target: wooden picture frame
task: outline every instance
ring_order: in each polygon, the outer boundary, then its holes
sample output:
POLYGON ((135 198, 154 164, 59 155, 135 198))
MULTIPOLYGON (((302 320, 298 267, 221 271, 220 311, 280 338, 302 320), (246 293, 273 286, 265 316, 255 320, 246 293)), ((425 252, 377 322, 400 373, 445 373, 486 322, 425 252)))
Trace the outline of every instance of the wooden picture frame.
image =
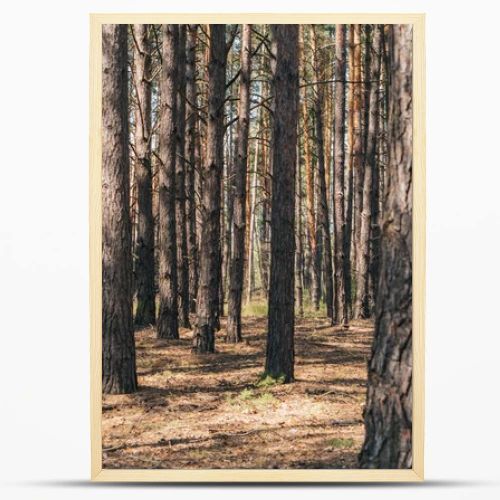
POLYGON ((91 478, 95 481, 122 482, 130 481, 159 482, 388 482, 411 482, 422 481, 424 476, 424 357, 425 289, 425 59, 425 14, 392 14, 387 13, 367 14, 222 14, 135 14, 90 14, 90 214, 90 300, 91 328, 90 332, 91 390, 91 478), (413 102, 414 106, 413 129, 413 365, 413 469, 377 469, 307 470, 303 469, 283 470, 218 469, 210 470, 146 470, 102 469, 101 417, 102 387, 101 360, 102 346, 101 317, 102 305, 101 264, 102 232, 101 223, 102 204, 101 197, 101 100, 102 24, 162 23, 239 23, 243 21, 249 23, 323 24, 328 23, 351 24, 356 23, 413 24, 413 102))

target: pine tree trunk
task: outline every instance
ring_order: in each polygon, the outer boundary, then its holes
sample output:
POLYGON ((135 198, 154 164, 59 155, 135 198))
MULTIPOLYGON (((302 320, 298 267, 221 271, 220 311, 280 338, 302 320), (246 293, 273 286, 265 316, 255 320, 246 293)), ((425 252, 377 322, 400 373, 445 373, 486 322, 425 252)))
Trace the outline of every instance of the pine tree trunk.
POLYGON ((178 326, 178 291, 177 268, 176 208, 175 181, 177 138, 177 116, 178 52, 178 42, 179 36, 178 25, 162 25, 163 42, 162 53, 163 61, 161 79, 160 142, 160 156, 161 160, 159 180, 159 285, 160 307, 158 321, 158 338, 179 339, 178 326))
POLYGON ((389 165, 387 173, 387 195, 384 201, 384 219, 379 289, 377 298, 375 334, 372 355, 369 365, 368 389, 365 413, 365 441, 360 457, 360 465, 364 468, 391 469, 412 468, 412 239, 412 25, 393 25, 392 29, 391 56, 390 113, 390 144, 389 165))
POLYGON ((137 384, 132 309, 132 263, 130 207, 128 101, 127 70, 127 25, 115 25, 103 25, 102 36, 103 64, 102 69, 102 202, 103 208, 102 227, 102 388, 104 393, 115 394, 136 392, 137 384))
POLYGON ((137 191, 137 231, 135 240, 134 259, 134 273, 137 297, 137 304, 135 316, 135 326, 142 327, 155 323, 155 298, 154 231, 154 223, 152 207, 152 174, 151 151, 151 76, 151 44, 149 36, 149 24, 137 24, 132 27, 134 34, 134 72, 133 79, 137 103, 135 114, 135 124, 134 147, 136 159, 135 168, 135 180, 137 191))
POLYGON ((242 39, 240 55, 241 63, 238 111, 236 155, 233 172, 234 194, 232 226, 232 238, 229 274, 229 287, 227 333, 226 340, 230 342, 241 342, 241 312, 244 270, 245 237, 246 215, 246 183, 248 156, 249 117, 250 99, 251 55, 251 25, 244 24, 242 28, 242 39))
POLYGON ((202 216, 200 250, 200 281, 198 293, 198 305, 196 325, 193 336, 193 351, 197 353, 206 353, 215 352, 215 332, 219 319, 219 299, 221 272, 220 244, 221 228, 220 218, 221 202, 221 178, 223 170, 223 144, 226 54, 225 39, 225 25, 209 25, 210 39, 208 70, 208 101, 207 156, 204 163, 203 170, 202 216))
POLYGON ((178 60, 177 95, 177 148, 175 173, 176 183, 176 224, 177 246, 178 280, 179 290, 178 294, 179 316, 179 325, 185 328, 190 328, 189 313, 189 268, 186 217, 186 198, 185 175, 186 167, 184 158, 186 129, 186 105, 185 101, 186 93, 186 24, 179 24, 178 60))
POLYGON ((273 143, 272 207, 271 212, 271 263, 268 316, 268 332, 265 371, 274 378, 283 377, 286 383, 294 379, 294 275, 295 241, 294 229, 295 217, 295 185, 298 96, 298 25, 272 25, 273 41, 273 50, 275 55, 273 80, 274 106, 273 143))
POLYGON ((353 282, 351 270, 351 265, 353 234, 353 156, 354 134, 354 123, 353 119, 354 113, 354 74, 354 25, 351 24, 346 35, 347 42, 346 52, 348 55, 348 74, 350 83, 348 83, 346 93, 346 140, 345 163, 345 195, 344 199, 345 205, 345 233, 344 240, 345 248, 344 252, 346 261, 345 266, 345 294, 348 311, 348 318, 351 318, 352 306, 352 288, 353 282))
MULTIPOLYGON (((333 280, 332 257, 332 249, 329 222, 329 216, 325 167, 325 156, 323 134, 323 115, 324 97, 323 84, 318 84, 316 90, 315 103, 316 130, 318 173, 319 194, 318 207, 318 224, 321 229, 324 246, 324 268, 325 300, 327 312, 327 316, 333 320, 333 280)), ((317 81, 322 81, 322 76, 320 69, 320 61, 318 51, 318 43, 316 29, 313 26, 313 49, 314 57, 315 77, 317 81)))
POLYGON ((197 25, 188 25, 187 43, 186 52, 186 99, 187 103, 186 112, 186 135, 187 139, 185 147, 185 157, 187 161, 186 176, 187 247, 189 263, 189 291, 190 313, 196 312, 196 297, 199 277, 198 262, 198 247, 196 229, 196 209, 195 186, 196 169, 198 164, 196 154, 197 124, 197 114, 196 103, 197 99, 195 77, 196 79, 196 71, 195 62, 197 38, 197 25))
MULTIPOLYGON (((363 144, 362 137, 362 91, 363 87, 361 81, 362 54, 361 47, 361 25, 357 24, 354 27, 353 54, 353 78, 354 82, 353 87, 353 139, 352 162, 353 188, 352 197, 353 195, 353 239, 351 261, 354 269, 355 285, 355 293, 357 290, 360 279, 359 271, 356 267, 360 244, 361 217, 363 197, 364 167, 362 149, 363 144)), ((356 309, 356 303, 353 304, 353 317, 360 318, 360 311, 356 309)))
POLYGON ((371 59, 372 65, 369 77, 371 82, 368 104, 369 109, 368 116, 366 144, 366 151, 364 171, 362 208, 360 227, 359 247, 356 255, 357 259, 356 269, 358 277, 357 281, 355 307, 354 308, 356 317, 366 318, 370 316, 368 296, 370 249, 370 244, 373 200, 372 195, 374 177, 378 181, 374 173, 376 169, 376 144, 378 133, 378 109, 379 97, 378 92, 380 72, 380 47, 381 35, 379 26, 375 26, 372 49, 374 54, 371 59))
POLYGON ((295 310, 299 317, 303 317, 304 313, 303 302, 303 276, 302 272, 303 266, 303 251, 302 228, 302 175, 300 157, 300 146, 299 141, 297 138, 296 173, 296 181, 295 234, 296 247, 295 268, 295 310))
POLYGON ((347 286, 346 286, 349 258, 346 243, 347 237, 345 215, 345 166, 344 143, 345 113, 345 88, 344 81, 346 76, 345 65, 346 54, 345 45, 345 25, 337 25, 335 39, 335 64, 334 68, 335 86, 334 133, 334 196, 333 200, 334 216, 334 265, 335 273, 334 277, 335 291, 334 322, 346 326, 348 322, 348 300, 346 296, 347 286))

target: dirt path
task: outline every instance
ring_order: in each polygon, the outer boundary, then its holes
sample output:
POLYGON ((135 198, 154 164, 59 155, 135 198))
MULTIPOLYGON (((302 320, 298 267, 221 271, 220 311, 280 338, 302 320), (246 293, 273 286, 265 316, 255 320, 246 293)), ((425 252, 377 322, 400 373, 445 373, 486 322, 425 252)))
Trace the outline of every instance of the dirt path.
POLYGON ((122 396, 103 396, 103 466, 107 468, 354 468, 363 437, 362 410, 365 399, 366 364, 371 345, 372 325, 367 321, 354 322, 349 332, 330 327, 326 319, 296 319, 296 382, 288 385, 256 385, 265 361, 265 339, 266 317, 244 318, 244 344, 227 345, 218 337, 217 354, 200 357, 190 354, 190 331, 182 331, 180 341, 163 341, 155 339, 153 328, 137 332, 137 359, 140 390, 137 394, 122 396))

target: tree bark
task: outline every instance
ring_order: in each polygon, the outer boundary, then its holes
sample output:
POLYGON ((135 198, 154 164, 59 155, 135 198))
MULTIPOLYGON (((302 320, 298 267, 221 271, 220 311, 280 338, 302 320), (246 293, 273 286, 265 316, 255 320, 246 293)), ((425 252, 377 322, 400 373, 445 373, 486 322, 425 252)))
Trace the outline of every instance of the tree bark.
POLYGON ((371 59, 371 70, 367 76, 371 82, 368 103, 369 110, 368 114, 365 163, 364 169, 362 209, 360 227, 359 245, 356 255, 357 261, 356 265, 358 280, 357 278, 356 297, 354 309, 355 317, 368 318, 370 314, 368 296, 370 249, 370 244, 373 202, 372 195, 374 178, 377 183, 378 179, 374 173, 377 167, 376 162, 376 144, 378 133, 378 113, 379 97, 378 92, 380 72, 380 46, 381 36, 380 27, 376 25, 373 34, 373 44, 372 49, 374 53, 371 59))
POLYGON ((295 237, 294 233, 295 213, 295 184, 297 129, 298 87, 298 25, 272 25, 273 41, 273 49, 275 56, 273 76, 274 108, 273 139, 273 164, 271 226, 271 263, 268 316, 268 332, 265 371, 271 376, 276 378, 283 377, 286 383, 294 379, 294 277, 295 237))
POLYGON ((175 174, 176 184, 176 222, 177 252, 179 297, 179 325, 185 328, 190 328, 189 313, 189 266, 186 217, 186 196, 185 175, 186 167, 185 163, 186 109, 186 24, 179 24, 178 56, 177 63, 178 67, 177 88, 177 148, 175 174))
POLYGON ((185 147, 185 158, 187 159, 186 180, 187 242, 187 247, 189 263, 189 288, 190 313, 196 312, 196 297, 199 277, 198 260, 198 246, 196 230, 196 211, 195 182, 197 163, 196 149, 197 129, 196 131, 197 115, 197 111, 196 107, 197 97, 195 78, 196 78, 196 69, 195 62, 197 38, 197 25, 188 25, 188 29, 186 53, 186 99, 187 103, 186 112, 186 135, 187 139, 185 147))
POLYGON ((392 30, 391 56, 390 115, 390 144, 389 165, 387 173, 387 193, 384 203, 384 218, 380 278, 376 309, 375 335, 371 359, 369 363, 368 388, 365 416, 366 437, 360 457, 360 467, 383 469, 412 468, 412 242, 412 25, 393 25, 392 30))
POLYGON ((202 232, 200 244, 200 283, 198 293, 198 305, 196 325, 193 334, 193 351, 197 353, 206 353, 215 352, 215 331, 219 316, 219 294, 221 274, 220 244, 221 226, 220 220, 221 200, 221 179, 223 168, 223 145, 226 55, 225 36, 225 25, 214 25, 209 25, 210 37, 208 72, 208 115, 207 138, 207 155, 203 169, 202 218, 202 232))
MULTIPOLYGON (((354 269, 355 285, 356 292, 360 278, 358 269, 356 267, 360 244, 361 217, 363 198, 364 166, 363 161, 362 106, 362 91, 363 87, 361 81, 362 54, 361 45, 361 25, 355 23, 354 28, 353 51, 353 107, 352 111, 353 115, 353 147, 352 151, 353 199, 353 240, 351 261, 354 269)), ((361 315, 354 305, 353 310, 353 316, 357 318, 361 315)))
POLYGON ((132 309, 132 268, 130 202, 127 62, 127 25, 115 25, 103 25, 102 36, 103 64, 102 69, 102 195, 103 212, 102 223, 102 387, 104 393, 115 394, 136 392, 137 384, 132 309))
POLYGON ((346 74, 345 67, 346 52, 345 47, 345 25, 337 25, 335 39, 335 64, 334 68, 335 82, 334 135, 334 197, 333 201, 334 213, 334 243, 335 295, 334 322, 346 326, 348 322, 348 300, 346 296, 347 286, 346 282, 349 269, 349 258, 348 254, 345 213, 345 166, 344 143, 345 121, 345 87, 344 82, 346 74))
POLYGON ((154 236, 154 223, 152 207, 152 173, 151 150, 151 100, 152 96, 151 87, 152 68, 151 64, 151 44, 149 36, 149 24, 135 24, 132 28, 134 32, 134 73, 133 78, 136 96, 134 147, 136 161, 134 170, 137 193, 137 231, 135 240, 134 259, 134 273, 137 297, 137 304, 135 316, 135 326, 142 327, 155 323, 155 291, 154 236))
POLYGON ((242 38, 240 54, 240 78, 236 148, 236 155, 233 172, 234 194, 233 208, 231 252, 229 268, 229 295, 228 299, 227 342, 241 342, 241 312, 244 270, 245 237, 246 217, 246 183, 248 156, 249 117, 250 99, 251 55, 251 25, 245 24, 242 28, 242 38))
POLYGON ((178 298, 177 257, 175 179, 177 140, 177 98, 178 40, 179 36, 178 25, 163 25, 162 29, 163 41, 162 54, 163 62, 161 78, 160 141, 160 156, 161 160, 159 180, 159 269, 159 286, 160 306, 158 322, 158 337, 175 339, 179 338, 178 327, 178 298))

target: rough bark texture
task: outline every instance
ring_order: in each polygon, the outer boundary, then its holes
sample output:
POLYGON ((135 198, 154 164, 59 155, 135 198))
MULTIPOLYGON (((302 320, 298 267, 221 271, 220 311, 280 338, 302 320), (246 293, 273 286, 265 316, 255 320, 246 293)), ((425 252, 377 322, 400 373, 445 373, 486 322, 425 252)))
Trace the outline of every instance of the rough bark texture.
POLYGON ((364 468, 412 468, 412 239, 412 25, 394 25, 391 44, 390 129, 390 149, 387 176, 387 194, 385 199, 380 278, 376 309, 375 337, 369 368, 368 390, 365 417, 366 437, 360 457, 360 465, 364 468))
POLYGON ((129 169, 129 148, 127 68, 127 25, 104 25, 102 32, 103 65, 102 70, 102 202, 103 206, 102 235, 102 384, 103 392, 113 394, 135 392, 137 387, 132 309, 132 268, 129 169))
POLYGON ((232 241, 230 246, 231 250, 229 269, 229 286, 227 332, 226 341, 231 342, 239 342, 241 338, 241 313, 244 267, 246 220, 246 183, 248 155, 249 118, 250 96, 251 59, 251 25, 242 25, 242 40, 240 54, 241 61, 236 148, 236 156, 234 164, 233 175, 234 194, 232 212, 232 241))
POLYGON ((356 317, 366 318, 370 316, 368 295, 371 227, 373 202, 372 195, 374 177, 378 183, 378 179, 374 174, 377 167, 376 162, 376 144, 378 133, 378 115, 379 97, 378 92, 380 72, 380 52, 381 30, 379 26, 375 26, 373 37, 373 44, 372 48, 374 53, 371 59, 372 66, 369 76, 371 82, 368 103, 368 116, 366 140, 366 148, 364 172, 362 208, 360 224, 359 246, 356 255, 357 285, 354 309, 356 317))
POLYGON ((221 191, 221 179, 223 168, 223 143, 226 53, 225 38, 225 25, 209 25, 210 41, 208 68, 208 104, 207 149, 203 170, 203 186, 201 214, 202 220, 200 248, 200 281, 198 293, 198 305, 196 325, 193 335, 193 351, 199 353, 215 352, 215 330, 218 323, 221 261, 220 256, 220 236, 221 232, 220 215, 221 191))
POLYGON ((335 39, 335 59, 334 74, 335 78, 334 133, 334 187, 333 191, 334 229, 334 284, 335 290, 334 323, 348 325, 348 313, 346 293, 346 274, 349 270, 348 265, 349 260, 346 245, 346 238, 345 203, 344 197, 345 191, 345 157, 344 153, 345 107, 345 25, 337 25, 335 39))
POLYGON ((137 305, 134 322, 136 326, 141 327, 155 323, 155 293, 154 236, 154 223, 152 207, 152 173, 151 150, 151 46, 149 35, 149 24, 137 24, 132 27, 134 34, 134 49, 133 80, 136 96, 134 147, 136 161, 134 170, 137 193, 137 229, 134 248, 134 273, 137 305))
POLYGON ((274 105, 272 201, 271 218, 271 264, 269 298, 268 331, 265 371, 274 378, 283 377, 286 383, 294 379, 294 274, 295 240, 294 230, 295 216, 295 181, 296 159, 298 91, 298 25, 272 25, 273 41, 273 50, 276 57, 273 78, 274 105))
POLYGON ((178 32, 178 25, 162 25, 163 42, 162 53, 163 61, 160 85, 161 97, 160 122, 160 153, 161 161, 159 179, 159 289, 160 307, 158 321, 158 337, 179 339, 178 326, 178 312, 177 251, 175 193, 176 141, 177 114, 176 110, 177 90, 178 32))
POLYGON ((190 306, 190 312, 194 313, 196 310, 196 296, 197 292, 199 275, 198 262, 198 247, 196 229, 196 213, 195 182, 197 162, 196 151, 196 125, 197 121, 196 98, 196 85, 195 81, 196 73, 195 61, 197 38, 197 25, 188 25, 186 56, 186 134, 187 140, 185 146, 185 158, 187 159, 186 178, 186 186, 187 246, 189 265, 189 282, 190 306))
MULTIPOLYGON (((355 291, 357 289, 359 278, 358 268, 356 268, 359 245, 363 196, 363 181, 364 177, 362 119, 362 94, 363 86, 361 82, 362 55, 361 44, 361 25, 357 24, 354 27, 353 52, 353 72, 352 79, 354 80, 353 87, 353 136, 352 159, 353 191, 352 190, 353 202, 353 239, 351 260, 354 272, 355 286, 355 291)), ((354 303, 353 308, 353 317, 360 317, 360 311, 356 310, 354 303)))
POLYGON ((186 95, 186 25, 182 24, 179 27, 178 60, 177 95, 177 148, 175 174, 176 184, 176 225, 177 247, 178 279, 179 293, 178 291, 179 319, 179 325, 185 328, 190 328, 189 313, 189 268, 187 234, 186 215, 186 206, 185 173, 186 167, 184 158, 185 148, 186 123, 185 119, 186 107, 185 99, 186 95))

